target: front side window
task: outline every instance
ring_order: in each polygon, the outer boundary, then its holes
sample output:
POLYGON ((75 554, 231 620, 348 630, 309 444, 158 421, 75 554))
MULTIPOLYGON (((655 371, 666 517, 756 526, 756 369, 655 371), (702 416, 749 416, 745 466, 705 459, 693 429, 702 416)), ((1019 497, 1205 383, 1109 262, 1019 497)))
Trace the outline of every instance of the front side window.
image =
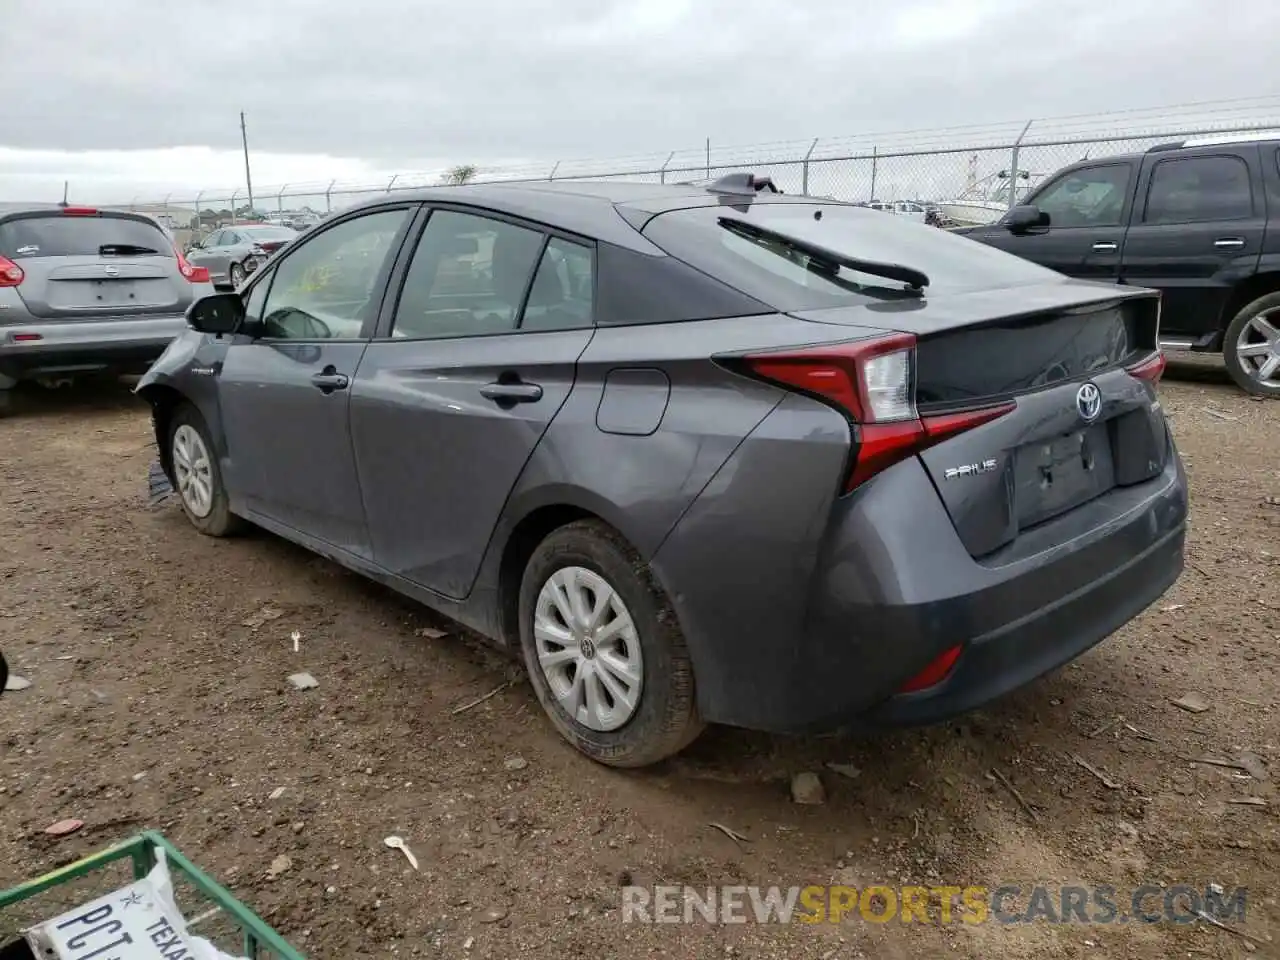
POLYGON ((392 330, 392 337, 422 339, 474 336, 515 331, 518 325, 520 309, 546 236, 538 231, 475 215, 446 210, 433 211, 418 244, 404 282, 392 330))
POLYGON ((277 264, 262 317, 264 336, 277 339, 355 339, 378 306, 382 292, 378 281, 391 254, 393 242, 406 222, 410 211, 399 209, 366 214, 338 224, 296 248, 277 264))
POLYGON ((1034 205, 1050 215, 1050 228, 1081 227, 1103 227, 1118 226, 1121 222, 1132 169, 1131 164, 1110 164, 1074 170, 1053 182, 1035 197, 1034 205))
POLYGON ((245 320, 252 322, 261 322, 263 314, 263 310, 272 279, 272 274, 269 272, 259 278, 249 291, 245 301, 245 320))
POLYGON ((1232 156, 1208 156, 1162 160, 1153 168, 1143 222, 1168 224, 1240 219, 1251 217, 1253 209, 1252 192, 1248 167, 1241 158, 1232 156))

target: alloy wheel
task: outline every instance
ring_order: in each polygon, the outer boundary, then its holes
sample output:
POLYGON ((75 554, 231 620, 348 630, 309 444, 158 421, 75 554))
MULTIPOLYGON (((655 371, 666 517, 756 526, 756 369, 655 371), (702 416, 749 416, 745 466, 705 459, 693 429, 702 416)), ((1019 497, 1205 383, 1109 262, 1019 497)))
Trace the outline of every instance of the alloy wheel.
POLYGON ((174 431, 172 449, 172 461, 179 492, 185 506, 192 515, 200 519, 208 517, 213 507, 213 481, 211 460, 206 446, 198 431, 188 424, 182 424, 174 431))

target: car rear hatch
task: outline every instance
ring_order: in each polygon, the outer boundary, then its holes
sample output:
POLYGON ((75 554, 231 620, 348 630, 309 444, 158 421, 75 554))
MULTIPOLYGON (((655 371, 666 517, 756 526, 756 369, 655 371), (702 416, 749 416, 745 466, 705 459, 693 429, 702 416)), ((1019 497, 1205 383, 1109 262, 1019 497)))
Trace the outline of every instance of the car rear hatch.
POLYGON ((914 336, 914 382, 917 413, 925 423, 973 423, 936 444, 922 446, 918 453, 970 554, 979 559, 1006 546, 1023 533, 1107 494, 1152 479, 1163 471, 1170 453, 1163 413, 1146 380, 1156 379, 1164 364, 1156 349, 1159 300, 1154 293, 1063 283, 1006 291, 989 291, 916 302, 912 308, 841 308, 797 312, 801 318, 821 323, 868 325, 868 313, 877 312, 884 327, 914 336), (1018 312, 1008 316, 1011 299, 1018 312))
POLYGON ((193 300, 193 288, 182 272, 180 260, 172 239, 152 221, 129 213, 70 207, 11 216, 0 222, 0 255, 20 268, 23 277, 15 288, 30 315, 45 320, 85 321, 180 316, 193 300))

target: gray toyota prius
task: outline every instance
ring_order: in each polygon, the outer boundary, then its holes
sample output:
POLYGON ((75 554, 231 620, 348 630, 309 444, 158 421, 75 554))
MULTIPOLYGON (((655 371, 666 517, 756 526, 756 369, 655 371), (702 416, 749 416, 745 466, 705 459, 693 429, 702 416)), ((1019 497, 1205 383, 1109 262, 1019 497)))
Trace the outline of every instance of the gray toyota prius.
POLYGON ((645 766, 681 750, 710 722, 785 733, 935 722, 990 701, 1075 658, 1154 603, 1183 569, 1187 482, 1157 395, 1159 296, 1147 290, 1077 281, 942 230, 840 203, 779 194, 769 180, 743 174, 682 186, 608 182, 472 185, 386 195, 330 218, 268 261, 239 292, 206 296, 188 310, 188 325, 137 387, 152 406, 159 458, 154 485, 174 492, 199 532, 225 537, 249 521, 413 597, 522 656, 538 698, 556 728, 582 753, 611 766, 645 766))

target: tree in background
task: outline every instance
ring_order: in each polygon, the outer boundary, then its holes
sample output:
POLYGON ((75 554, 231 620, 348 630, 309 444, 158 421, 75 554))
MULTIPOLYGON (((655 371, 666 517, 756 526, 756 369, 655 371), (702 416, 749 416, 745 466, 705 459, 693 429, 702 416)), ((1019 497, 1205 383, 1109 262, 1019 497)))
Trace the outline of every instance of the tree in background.
POLYGON ((478 172, 477 166, 469 164, 464 164, 450 168, 443 176, 443 183, 447 185, 462 185, 467 183, 474 179, 478 172))

